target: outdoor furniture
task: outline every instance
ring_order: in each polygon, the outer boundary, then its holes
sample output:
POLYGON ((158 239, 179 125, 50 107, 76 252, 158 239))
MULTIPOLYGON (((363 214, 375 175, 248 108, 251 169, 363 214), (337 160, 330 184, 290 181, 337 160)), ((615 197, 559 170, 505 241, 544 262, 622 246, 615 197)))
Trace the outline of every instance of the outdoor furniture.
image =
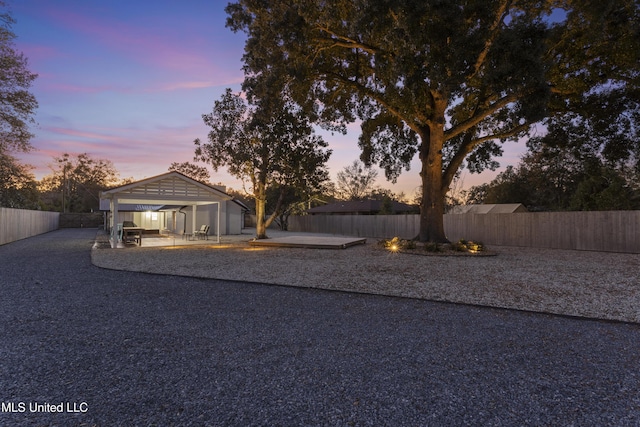
POLYGON ((123 230, 122 239, 123 243, 127 243, 131 240, 141 246, 142 239, 142 235, 144 230, 145 229, 141 227, 137 227, 137 225, 131 221, 124 221, 122 225, 123 225, 122 230, 123 230))
POLYGON ((202 239, 206 238, 208 241, 208 234, 210 227, 209 225, 202 225, 200 229, 194 232, 194 238, 202 239))
POLYGON ((145 228, 137 227, 123 227, 124 237, 123 241, 126 243, 132 241, 141 246, 142 239, 142 235, 145 228))

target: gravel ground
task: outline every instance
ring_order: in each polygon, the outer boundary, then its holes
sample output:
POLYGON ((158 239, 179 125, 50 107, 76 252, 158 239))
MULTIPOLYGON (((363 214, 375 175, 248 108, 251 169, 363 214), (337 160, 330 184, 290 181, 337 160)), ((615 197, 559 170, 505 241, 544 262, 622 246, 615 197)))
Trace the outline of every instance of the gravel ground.
MULTIPOLYGON (((440 426, 444 425, 511 426, 571 425, 580 426, 640 426, 640 324, 592 320, 424 300, 222 280, 170 276, 101 269, 92 265, 90 256, 95 230, 61 230, 0 247, 0 374, 1 426, 301 426, 440 426), (30 412, 31 405, 60 405, 83 412, 30 412), (10 413, 11 403, 17 411, 24 404, 25 412, 10 413)), ((129 253, 145 252, 145 248, 112 252, 129 253)))
MULTIPOLYGON (((448 257, 391 253, 379 247, 376 239, 367 239, 369 243, 342 250, 329 250, 294 248, 250 248, 247 243, 251 235, 240 237, 226 237, 227 241, 220 245, 148 248, 130 247, 120 250, 102 249, 93 251, 93 264, 106 268, 153 273, 256 282, 426 299, 620 321, 640 322, 640 255, 578 251, 506 247, 490 247, 497 256, 485 257, 448 257)), ((270 231, 280 237, 288 233, 270 231)))

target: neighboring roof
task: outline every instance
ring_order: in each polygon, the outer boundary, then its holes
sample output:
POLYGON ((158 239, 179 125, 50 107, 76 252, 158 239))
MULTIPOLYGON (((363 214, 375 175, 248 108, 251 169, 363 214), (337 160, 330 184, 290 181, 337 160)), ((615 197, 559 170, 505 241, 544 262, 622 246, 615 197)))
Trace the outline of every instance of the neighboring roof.
POLYGON ((208 204, 220 201, 234 199, 230 195, 216 187, 200 182, 174 170, 164 174, 141 180, 101 192, 100 199, 108 199, 117 198, 120 203, 138 205, 191 205, 208 204))
POLYGON ((454 214, 485 214, 508 213, 515 213, 528 212, 527 208, 518 202, 517 204, 487 204, 465 205, 457 206, 453 207, 449 213, 454 214))
MULTIPOLYGON (((382 210, 383 204, 384 202, 380 200, 370 200, 346 201, 336 202, 312 208, 306 211, 310 214, 331 214, 340 213, 344 214, 351 213, 360 213, 365 214, 376 213, 382 210)), ((392 213, 403 213, 415 211, 416 207, 395 201, 392 201, 392 213)))

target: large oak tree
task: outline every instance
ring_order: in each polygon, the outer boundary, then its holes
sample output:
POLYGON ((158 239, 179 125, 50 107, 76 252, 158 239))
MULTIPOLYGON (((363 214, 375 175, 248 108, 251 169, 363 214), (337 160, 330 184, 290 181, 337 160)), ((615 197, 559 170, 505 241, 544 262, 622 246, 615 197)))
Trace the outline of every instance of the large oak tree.
POLYGON ((246 32, 244 89, 253 97, 264 97, 277 86, 300 105, 313 120, 329 129, 343 129, 347 123, 361 120, 362 133, 359 139, 363 161, 381 164, 389 179, 395 179, 417 154, 421 161, 422 196, 419 241, 446 241, 443 224, 444 198, 457 171, 466 165, 472 172, 496 166, 493 157, 502 153, 502 143, 523 138, 535 124, 580 105, 589 94, 614 90, 626 91, 637 84, 639 47, 638 2, 633 0, 332 0, 239 0, 227 6, 229 28, 246 32))

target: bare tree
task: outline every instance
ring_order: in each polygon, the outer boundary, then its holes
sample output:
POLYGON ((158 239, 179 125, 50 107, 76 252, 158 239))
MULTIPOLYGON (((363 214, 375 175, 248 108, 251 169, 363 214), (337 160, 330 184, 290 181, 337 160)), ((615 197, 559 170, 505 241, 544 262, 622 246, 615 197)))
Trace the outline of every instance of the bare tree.
POLYGON ((366 166, 363 162, 356 160, 337 174, 337 184, 336 189, 339 198, 347 200, 360 200, 369 197, 373 191, 378 172, 370 167, 366 166))

